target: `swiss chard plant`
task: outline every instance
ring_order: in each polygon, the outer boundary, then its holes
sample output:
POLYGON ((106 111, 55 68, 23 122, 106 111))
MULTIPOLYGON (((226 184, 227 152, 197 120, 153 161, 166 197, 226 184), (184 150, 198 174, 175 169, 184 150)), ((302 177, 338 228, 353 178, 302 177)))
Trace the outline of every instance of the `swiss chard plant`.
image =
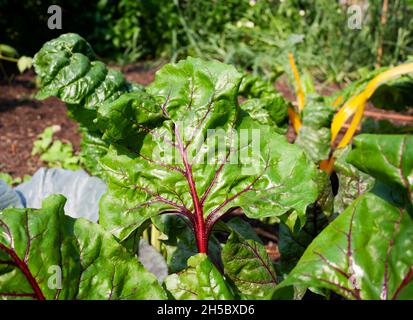
MULTIPOLYGON (((315 201, 318 191, 316 180, 317 172, 315 167, 299 148, 288 143, 284 137, 276 133, 273 128, 279 121, 280 116, 273 115, 274 126, 254 119, 255 111, 250 114, 238 105, 239 89, 243 76, 232 67, 218 62, 207 62, 197 59, 189 58, 175 65, 166 65, 157 73, 155 81, 145 90, 127 83, 118 73, 113 80, 113 71, 109 70, 101 63, 93 60, 92 50, 83 39, 75 35, 66 35, 47 43, 35 58, 36 70, 40 77, 42 86, 39 97, 55 95, 71 105, 70 110, 74 117, 91 123, 107 148, 99 160, 99 167, 109 186, 109 190, 101 202, 100 223, 121 240, 126 240, 147 220, 160 214, 175 214, 181 216, 190 224, 195 236, 199 253, 207 253, 209 236, 215 223, 226 213, 240 206, 248 217, 255 218, 278 216, 294 211, 304 219, 306 206, 315 201)), ((267 103, 270 107, 277 97, 271 97, 267 103)))
POLYGON ((82 219, 74 219, 65 215, 63 209, 65 201, 64 196, 56 195, 44 200, 42 209, 5 209, 0 215, 0 298, 18 298, 43 300, 62 299, 165 299, 166 294, 157 281, 156 277, 144 269, 135 256, 131 254, 114 239, 112 235, 98 225, 82 219))
POLYGON ((293 284, 311 288, 325 294, 327 290, 332 290, 349 299, 413 299, 413 256, 412 252, 413 232, 412 208, 413 140, 411 136, 395 135, 361 135, 355 139, 355 149, 348 154, 347 161, 375 179, 374 186, 354 201, 309 245, 297 265, 286 279, 277 289, 293 284))
POLYGON ((190 58, 163 67, 157 72, 155 81, 146 88, 130 83, 118 72, 108 68, 96 59, 92 49, 84 39, 74 34, 67 34, 46 43, 34 58, 34 65, 40 81, 39 99, 55 96, 67 103, 69 115, 79 122, 83 136, 81 157, 86 170, 105 179, 109 189, 101 200, 98 224, 68 217, 63 212, 64 199, 59 195, 46 199, 42 209, 7 209, 0 213, 0 296, 7 298, 63 299, 284 299, 302 298, 308 290, 329 297, 332 292, 349 299, 398 299, 413 298, 412 212, 413 178, 413 141, 409 135, 362 135, 356 138, 354 147, 332 151, 330 144, 333 134, 328 128, 333 121, 334 107, 319 97, 302 99, 299 116, 271 85, 255 77, 239 73, 234 67, 218 62, 190 58), (136 250, 140 237, 147 237, 150 223, 150 236, 161 243, 157 248, 165 255, 170 274, 162 285, 137 261, 136 250), (232 218, 234 212, 242 212, 247 218, 278 224, 278 246, 281 256, 275 263, 269 256, 264 243, 249 223, 239 218, 232 218), (284 136, 287 128, 288 114, 299 131, 296 143, 290 144, 284 136), (333 155, 332 170, 326 170, 322 163, 333 155))
POLYGON ((309 122, 314 130, 313 141, 321 141, 327 136, 331 141, 330 146, 326 148, 327 144, 315 144, 311 151, 303 145, 304 150, 318 163, 321 159, 320 167, 331 176, 334 198, 334 217, 339 216, 327 226, 324 222, 323 230, 313 241, 305 227, 297 234, 284 234, 284 241, 280 241, 280 249, 291 255, 291 251, 298 251, 301 258, 277 290, 290 286, 309 288, 313 291, 327 296, 333 291, 348 299, 412 299, 412 275, 413 265, 410 249, 412 238, 412 177, 413 172, 412 149, 412 135, 362 134, 354 139, 353 148, 348 145, 360 122, 367 101, 371 100, 377 108, 392 107, 397 110, 406 109, 412 96, 403 89, 412 85, 408 78, 393 80, 397 77, 413 71, 412 63, 377 71, 339 93, 334 100, 316 95, 305 97, 306 104, 301 103, 301 112, 294 112, 298 137, 297 143, 306 138, 306 126, 309 122), (315 101, 324 106, 315 115, 310 112, 315 101), (346 102, 331 120, 332 110, 344 100, 346 102), (341 132, 342 125, 354 114, 347 131, 341 132), (331 132, 324 130, 326 126, 331 126, 331 132), (285 244, 290 244, 290 251, 285 248, 285 244), (319 121, 329 117, 329 121, 319 121), (390 80, 390 84, 383 84, 390 80))

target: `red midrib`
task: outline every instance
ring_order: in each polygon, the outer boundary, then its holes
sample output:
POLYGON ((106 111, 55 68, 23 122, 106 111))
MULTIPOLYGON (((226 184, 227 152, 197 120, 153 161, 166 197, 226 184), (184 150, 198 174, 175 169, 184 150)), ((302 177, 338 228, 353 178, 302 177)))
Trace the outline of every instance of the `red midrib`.
POLYGON ((199 200, 192 174, 188 174, 188 180, 191 192, 191 194, 194 204, 197 224, 196 233, 197 240, 198 244, 198 248, 200 253, 207 253, 207 246, 206 231, 204 219, 203 214, 203 210, 199 200))
POLYGON ((4 250, 7 254, 9 254, 19 269, 20 269, 27 279, 31 286, 37 299, 40 300, 46 300, 46 299, 39 286, 35 278, 34 278, 25 262, 21 260, 15 252, 14 250, 8 248, 0 242, 0 249, 4 250))
POLYGON ((184 152, 183 156, 184 166, 185 164, 187 178, 195 210, 196 220, 196 235, 199 253, 207 253, 207 244, 205 224, 203 214, 203 209, 199 199, 192 173, 192 169, 190 165, 187 160, 186 152, 184 152))
POLYGON ((195 231, 196 235, 197 244, 199 253, 207 253, 207 249, 208 243, 204 219, 203 214, 203 207, 199 199, 195 183, 192 172, 192 168, 188 161, 187 154, 186 150, 184 148, 182 139, 178 127, 175 127, 175 133, 177 140, 182 159, 186 170, 185 175, 187 179, 189 185, 191 196, 193 201, 196 219, 195 231))

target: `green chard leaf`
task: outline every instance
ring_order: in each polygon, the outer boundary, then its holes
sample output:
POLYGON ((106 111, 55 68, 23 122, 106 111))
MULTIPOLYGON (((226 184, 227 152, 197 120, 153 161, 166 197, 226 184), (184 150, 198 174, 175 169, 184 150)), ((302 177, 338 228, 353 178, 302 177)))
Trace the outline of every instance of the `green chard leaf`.
POLYGON ((225 274, 232 282, 241 298, 246 299, 267 299, 271 297, 277 282, 277 276, 272 262, 268 256, 263 245, 253 240, 246 240, 236 232, 232 232, 227 242, 223 247, 222 256, 225 274))
POLYGON ((288 126, 288 108, 291 104, 285 100, 282 95, 275 90, 274 86, 270 82, 266 81, 259 77, 248 74, 244 76, 244 77, 241 83, 239 91, 239 95, 248 99, 241 104, 241 109, 249 113, 252 118, 262 124, 269 125, 273 127, 275 131, 281 134, 285 134, 288 126))
POLYGON ((258 122, 262 124, 272 126, 277 133, 284 134, 286 133, 287 129, 285 118, 287 111, 287 104, 283 97, 279 95, 270 96, 261 98, 252 98, 248 100, 241 104, 241 109, 249 113, 252 118, 258 122))
MULTIPOLYGON (((83 38, 76 34, 68 33, 45 43, 41 49, 34 57, 33 62, 35 70, 40 80, 40 90, 37 94, 37 99, 43 99, 53 96, 57 97, 68 104, 69 115, 79 122, 82 133, 87 136, 95 136, 101 140, 102 134, 96 126, 95 121, 99 107, 105 103, 116 99, 124 93, 137 90, 134 86, 128 83, 119 71, 109 69, 101 62, 95 60, 95 56, 91 47, 83 38)), ((86 166, 90 171, 100 173, 96 161, 91 161, 88 155, 95 152, 87 150, 89 140, 82 141, 83 151, 86 156, 87 164, 86 166)), ((92 141, 91 149, 96 146, 92 141)))
POLYGON ((354 148, 347 157, 347 161, 355 166, 362 171, 387 184, 399 186, 406 189, 409 200, 413 204, 413 136, 409 135, 383 135, 363 134, 355 138, 354 143, 354 148))
POLYGON ((198 254, 188 258, 188 268, 180 273, 172 274, 165 279, 165 284, 167 289, 174 298, 178 300, 229 300, 234 299, 233 293, 226 283, 225 279, 208 258, 206 254, 198 254))
POLYGON ((106 125, 106 134, 113 140, 118 139, 119 144, 113 144, 101 163, 109 182, 109 190, 101 202, 100 222, 122 240, 144 221, 162 212, 184 213, 190 221, 194 216, 194 211, 201 210, 209 229, 225 212, 234 207, 242 207, 247 216, 254 218, 270 216, 279 216, 291 210, 297 210, 300 217, 304 217, 306 206, 316 199, 318 191, 316 183, 317 170, 300 149, 288 143, 285 138, 274 132, 273 128, 256 122, 245 112, 239 110, 237 103, 238 88, 241 77, 234 68, 218 62, 205 62, 199 59, 189 58, 179 63, 167 65, 158 72, 155 81, 147 90, 147 94, 121 97, 127 104, 117 104, 118 100, 99 109, 99 116, 106 125), (148 94, 157 99, 155 104, 148 94), (199 204, 198 210, 193 203, 199 204), (121 142, 125 137, 128 142, 121 142))
MULTIPOLYGON (((332 290, 348 299, 413 299, 413 285, 411 281, 413 277, 413 223, 411 215, 412 206, 411 195, 411 177, 413 165, 410 136, 390 135, 359 135, 354 142, 355 148, 348 154, 347 159, 350 164, 341 163, 343 170, 355 173, 359 176, 365 175, 358 171, 363 171, 375 178, 374 186, 369 182, 369 191, 361 195, 328 226, 320 234, 309 246, 296 266, 284 282, 280 284, 279 289, 289 286, 305 286, 317 292, 321 290, 332 290)), ((342 155, 342 160, 349 150, 342 155)))
POLYGON ((44 200, 42 209, 6 209, 0 213, 0 296, 5 299, 97 299, 101 300, 120 299, 166 299, 165 293, 158 283, 156 277, 144 269, 136 256, 130 254, 116 241, 114 237, 98 225, 83 219, 73 219, 64 215, 63 209, 65 202, 65 197, 54 195, 44 200))
POLYGON ((292 230, 284 223, 280 223, 279 230, 279 239, 278 246, 280 254, 280 272, 287 275, 296 265, 308 246, 319 233, 325 228, 329 221, 327 217, 318 206, 310 206, 307 210, 307 217, 305 225, 301 228, 295 228, 292 230))
POLYGON ((342 213, 313 241, 289 276, 279 285, 278 289, 294 285, 299 285, 314 288, 332 290, 346 298, 351 299, 413 299, 413 282, 410 281, 413 275, 413 220, 404 209, 396 207, 370 192, 360 197, 342 213))
POLYGON ((92 175, 102 177, 103 173, 100 169, 98 162, 100 158, 101 158, 106 154, 108 150, 108 146, 106 142, 101 139, 101 132, 94 132, 87 130, 81 130, 82 132, 81 148, 80 157, 80 162, 85 169, 92 175))
POLYGON ((247 73, 244 76, 240 85, 239 91, 240 95, 244 96, 246 98, 259 98, 273 95, 278 93, 271 82, 265 80, 261 77, 247 73))
POLYGON ((335 110, 332 106, 326 105, 323 101, 319 101, 316 99, 311 99, 306 103, 306 107, 303 109, 302 116, 302 125, 297 135, 296 143, 303 148, 308 156, 316 163, 328 159, 330 150, 331 134, 331 129, 330 129, 332 120, 335 110))
POLYGON ((245 239, 246 239, 252 240, 260 244, 264 244, 263 243, 250 223, 239 217, 235 217, 230 219, 230 220, 225 222, 226 231, 230 233, 233 231, 240 235, 245 239))

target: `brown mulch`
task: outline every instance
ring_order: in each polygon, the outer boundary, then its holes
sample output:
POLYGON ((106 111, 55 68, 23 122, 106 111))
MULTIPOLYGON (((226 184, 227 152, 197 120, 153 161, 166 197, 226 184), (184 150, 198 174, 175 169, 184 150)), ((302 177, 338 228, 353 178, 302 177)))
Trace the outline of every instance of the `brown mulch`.
POLYGON ((77 125, 67 117, 65 104, 54 98, 50 98, 41 102, 33 98, 36 91, 34 72, 31 71, 15 77, 9 85, 4 79, 0 83, 0 171, 8 173, 15 177, 21 177, 26 174, 32 175, 42 164, 38 157, 32 157, 31 154, 33 143, 37 136, 47 127, 53 125, 58 125, 62 128, 55 136, 63 141, 69 141, 78 149, 80 137, 77 131, 77 125))
MULTIPOLYGON (((12 79, 10 83, 4 79, 0 79, 0 172, 8 173, 15 177, 22 177, 27 174, 31 175, 39 168, 44 165, 36 156, 31 155, 33 144, 39 134, 43 132, 45 128, 54 125, 58 125, 61 129, 53 136, 65 142, 70 142, 73 144, 75 151, 79 151, 80 137, 77 124, 68 118, 65 104, 55 98, 51 98, 41 101, 35 99, 34 95, 37 91, 35 83, 35 75, 32 70, 20 75, 18 75, 12 79)), ((122 68, 127 80, 146 85, 153 81, 156 69, 152 68, 148 68, 143 65, 133 65, 122 68)))
POLYGON ((136 65, 128 65, 120 69, 120 71, 124 74, 126 79, 131 82, 138 83, 144 85, 148 85, 154 81, 156 71, 162 66, 148 66, 144 64, 138 64, 136 65))

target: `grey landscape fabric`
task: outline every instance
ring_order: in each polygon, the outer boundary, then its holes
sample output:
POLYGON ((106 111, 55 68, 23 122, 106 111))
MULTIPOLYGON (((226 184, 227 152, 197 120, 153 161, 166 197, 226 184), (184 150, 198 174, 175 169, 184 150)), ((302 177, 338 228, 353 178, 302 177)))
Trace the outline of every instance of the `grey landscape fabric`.
POLYGON ((23 203, 24 207, 33 208, 41 208, 42 200, 51 194, 63 194, 67 199, 65 210, 66 214, 74 218, 82 217, 94 222, 98 221, 99 205, 99 200, 107 188, 105 183, 98 178, 89 176, 85 171, 81 170, 74 171, 62 169, 53 169, 40 168, 29 181, 22 184, 14 189, 22 194, 25 202, 23 203))

